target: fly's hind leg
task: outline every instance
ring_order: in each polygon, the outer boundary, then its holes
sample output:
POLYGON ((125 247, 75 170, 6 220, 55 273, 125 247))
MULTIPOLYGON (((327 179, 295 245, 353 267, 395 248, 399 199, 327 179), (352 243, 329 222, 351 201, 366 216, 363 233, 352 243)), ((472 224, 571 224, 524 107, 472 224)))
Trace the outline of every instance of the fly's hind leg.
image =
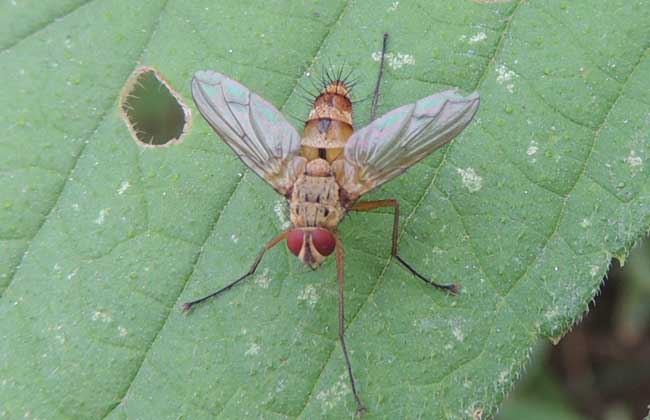
POLYGON ((398 201, 393 199, 383 200, 367 202, 355 203, 349 210, 362 212, 369 211, 379 208, 386 207, 393 207, 394 211, 394 218, 392 238, 392 256, 404 267, 419 279, 430 285, 439 289, 445 290, 453 294, 457 294, 459 291, 459 286, 455 284, 439 284, 425 277, 418 272, 398 254, 399 215, 400 214, 398 201))
POLYGON ((258 255, 248 272, 236 280, 230 283, 218 290, 208 295, 196 300, 189 302, 183 304, 183 311, 187 313, 196 305, 212 298, 230 289, 247 278, 254 274, 262 258, 267 251, 282 241, 286 239, 289 232, 288 229, 277 236, 267 243, 258 255))
POLYGON ((357 391, 355 379, 353 375, 352 368, 345 340, 345 320, 344 314, 345 310, 344 301, 344 258, 342 242, 337 234, 335 235, 336 245, 336 254, 337 274, 339 290, 339 338, 344 355, 352 390, 357 406, 357 415, 362 416, 366 409, 359 396, 357 391))

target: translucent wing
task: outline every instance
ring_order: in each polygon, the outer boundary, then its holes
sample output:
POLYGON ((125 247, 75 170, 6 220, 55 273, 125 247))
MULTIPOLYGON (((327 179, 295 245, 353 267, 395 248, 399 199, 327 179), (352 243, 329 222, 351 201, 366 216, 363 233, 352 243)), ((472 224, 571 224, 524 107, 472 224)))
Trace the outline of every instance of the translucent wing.
POLYGON ((345 146, 344 157, 335 167, 338 182, 347 192, 350 200, 355 200, 362 195, 404 172, 411 166, 450 141, 470 123, 479 106, 479 94, 475 93, 465 97, 455 91, 450 90, 424 98, 413 104, 405 105, 386 114, 352 135, 345 146))
POLYGON ((198 109, 215 131, 233 150, 246 165, 283 195, 288 192, 298 171, 305 159, 298 157, 300 146, 300 137, 297 132, 274 106, 239 83, 219 73, 211 71, 199 71, 194 76, 192 83, 192 95, 198 109))

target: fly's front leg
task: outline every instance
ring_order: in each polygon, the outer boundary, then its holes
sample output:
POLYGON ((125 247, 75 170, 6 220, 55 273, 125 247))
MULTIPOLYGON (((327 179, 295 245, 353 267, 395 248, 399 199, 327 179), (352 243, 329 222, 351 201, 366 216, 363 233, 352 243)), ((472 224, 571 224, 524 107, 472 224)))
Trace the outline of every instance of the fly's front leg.
POLYGON ((287 238, 289 231, 288 229, 277 236, 267 243, 258 255, 248 272, 239 278, 220 289, 208 295, 196 300, 189 302, 183 304, 183 311, 187 313, 196 305, 216 296, 230 289, 247 278, 254 274, 265 253, 279 243, 287 238))
POLYGON ((409 271, 418 278, 428 284, 437 288, 445 290, 454 294, 459 293, 459 286, 455 284, 439 284, 425 277, 418 272, 398 254, 399 215, 400 214, 398 201, 393 199, 383 200, 367 202, 355 203, 349 210, 362 212, 369 211, 379 208, 386 207, 393 207, 394 211, 394 218, 392 238, 392 256, 409 271))
POLYGON ((346 345, 345 338, 344 299, 344 256, 342 242, 337 234, 335 234, 336 246, 336 252, 337 274, 339 290, 339 338, 343 351, 353 394, 357 404, 357 415, 361 415, 365 412, 365 408, 358 394, 346 345))

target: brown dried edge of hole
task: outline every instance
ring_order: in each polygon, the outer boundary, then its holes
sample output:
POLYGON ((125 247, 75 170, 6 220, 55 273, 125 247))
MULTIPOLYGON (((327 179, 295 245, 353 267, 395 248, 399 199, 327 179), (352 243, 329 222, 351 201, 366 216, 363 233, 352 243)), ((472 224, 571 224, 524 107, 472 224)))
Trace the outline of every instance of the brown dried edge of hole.
POLYGON ((140 66, 134 70, 125 84, 120 94, 119 109, 121 115, 127 126, 132 138, 140 147, 151 148, 167 147, 182 143, 190 128, 191 124, 191 112, 190 108, 186 106, 179 93, 173 89, 171 85, 157 69, 149 66, 140 66), (127 100, 130 93, 137 82, 140 75, 147 72, 153 72, 157 80, 165 86, 178 103, 183 111, 184 115, 184 124, 183 129, 179 138, 174 138, 163 144, 151 144, 143 142, 138 138, 137 133, 124 109, 124 105, 127 100))

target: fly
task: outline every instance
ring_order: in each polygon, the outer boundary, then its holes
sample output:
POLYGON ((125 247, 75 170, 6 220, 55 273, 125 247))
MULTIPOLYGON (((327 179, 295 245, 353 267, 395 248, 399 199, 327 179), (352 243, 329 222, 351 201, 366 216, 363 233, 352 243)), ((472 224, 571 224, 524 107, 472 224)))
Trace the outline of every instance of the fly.
POLYGON ((406 171, 411 166, 451 141, 470 123, 479 107, 479 93, 464 96, 453 90, 441 92, 395 109, 375 120, 388 34, 384 34, 380 67, 371 110, 371 124, 355 132, 352 122, 351 86, 340 74, 327 80, 313 103, 302 137, 273 105, 232 79, 214 71, 198 71, 192 81, 192 94, 199 111, 216 132, 248 167, 289 201, 292 226, 269 241, 262 249, 246 274, 222 288, 202 298, 183 304, 184 311, 189 311, 196 305, 222 293, 254 274, 263 256, 269 249, 286 240, 289 251, 314 270, 331 254, 335 253, 339 293, 339 337, 358 413, 362 414, 365 408, 359 396, 345 340, 344 309, 344 261, 343 246, 338 231, 339 222, 351 211, 364 212, 383 207, 392 207, 394 211, 392 238, 392 257, 415 276, 429 285, 456 295, 459 289, 458 285, 435 283, 418 272, 398 254, 399 202, 394 199, 359 202, 360 197, 406 171))

